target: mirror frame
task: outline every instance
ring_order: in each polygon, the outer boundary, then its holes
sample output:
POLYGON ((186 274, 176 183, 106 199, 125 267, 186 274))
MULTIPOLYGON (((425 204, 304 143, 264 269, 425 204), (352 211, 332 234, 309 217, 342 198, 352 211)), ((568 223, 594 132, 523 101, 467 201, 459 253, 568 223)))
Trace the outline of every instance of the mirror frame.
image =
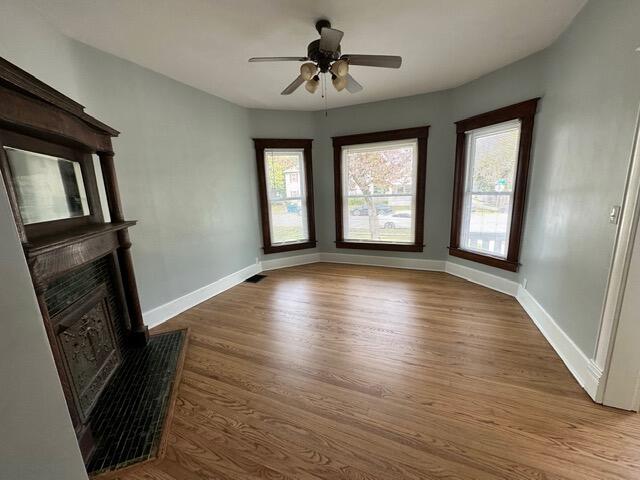
POLYGON ((89 224, 103 223, 103 216, 92 155, 88 152, 16 133, 0 129, 0 171, 7 180, 5 183, 8 187, 10 201, 15 218, 23 227, 28 241, 47 236, 56 234, 89 224), (4 147, 10 147, 30 152, 47 155, 77 162, 80 166, 89 209, 88 215, 60 219, 28 224, 23 223, 16 193, 14 180, 4 147))

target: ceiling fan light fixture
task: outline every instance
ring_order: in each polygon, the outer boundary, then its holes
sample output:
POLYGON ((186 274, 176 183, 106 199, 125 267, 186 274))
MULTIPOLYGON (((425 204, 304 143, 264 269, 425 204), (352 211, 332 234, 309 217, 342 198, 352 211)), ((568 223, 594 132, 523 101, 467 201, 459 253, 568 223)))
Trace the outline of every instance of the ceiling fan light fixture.
POLYGON ((319 85, 319 77, 316 75, 305 83, 305 88, 308 92, 312 94, 315 93, 319 85))
MULTIPOLYGON (((320 74, 326 75, 330 74, 334 88, 339 92, 345 89, 352 95, 363 90, 363 86, 357 82, 349 72, 351 65, 359 66, 397 69, 401 67, 403 57, 391 55, 342 54, 341 43, 344 33, 331 27, 331 23, 324 18, 316 22, 316 29, 321 36, 307 45, 307 56, 293 57, 251 57, 248 62, 303 62, 299 69, 300 73, 281 93, 281 95, 290 95, 304 84, 307 91, 313 95, 320 85, 320 74)), ((323 78, 322 95, 326 101, 326 77, 323 78)))
POLYGON ((349 66, 347 61, 343 60, 337 60, 337 61, 333 63, 331 67, 331 71, 335 76, 340 77, 345 77, 348 75, 349 71, 349 66))
POLYGON ((346 77, 334 76, 332 80, 332 83, 335 89, 339 92, 343 90, 347 85, 347 79, 346 77))
POLYGON ((310 81, 316 73, 317 69, 316 65, 313 63, 309 62, 301 65, 300 70, 300 74, 305 81, 310 81))

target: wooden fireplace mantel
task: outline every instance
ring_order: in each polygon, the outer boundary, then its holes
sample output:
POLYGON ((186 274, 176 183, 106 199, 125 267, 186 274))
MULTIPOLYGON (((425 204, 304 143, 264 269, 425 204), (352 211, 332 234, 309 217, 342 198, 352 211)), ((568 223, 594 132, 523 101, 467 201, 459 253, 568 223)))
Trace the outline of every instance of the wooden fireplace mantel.
POLYGON ((49 282, 73 269, 80 267, 120 248, 118 232, 135 225, 136 221, 124 221, 126 222, 109 223, 83 226, 68 232, 46 236, 25 245, 25 252, 32 274, 35 287, 38 292, 45 290, 49 282))
POLYGON ((39 291, 51 279, 69 269, 77 267, 111 248, 117 251, 131 327, 130 336, 133 344, 144 345, 148 338, 148 330, 143 320, 130 250, 131 246, 128 230, 135 222, 125 220, 121 205, 116 176, 112 138, 120 135, 118 131, 87 114, 83 106, 6 60, 0 57, 0 167, 12 207, 18 233, 31 269, 34 284, 39 291), (2 147, 2 130, 8 135, 32 141, 35 145, 47 143, 71 149, 79 155, 95 154, 99 157, 112 224, 104 223, 95 189, 93 201, 93 212, 89 224, 72 224, 67 228, 32 238, 21 219, 14 187, 10 177, 8 163, 2 147))
POLYGON ((148 330, 143 321, 133 265, 128 229, 135 225, 135 221, 125 220, 117 182, 112 138, 120 135, 118 131, 85 113, 84 107, 8 61, 0 58, 0 170, 11 205, 16 228, 24 250, 49 341, 76 434, 85 460, 91 456, 94 444, 89 415, 101 392, 119 365, 123 348, 145 346, 148 340, 148 330), (80 168, 88 207, 82 215, 25 224, 21 215, 17 186, 5 147, 72 161, 80 168), (93 154, 99 158, 110 221, 105 223, 94 165, 93 154))
POLYGON ((50 136, 63 143, 69 143, 73 145, 82 145, 93 152, 104 151, 112 152, 111 138, 119 135, 118 131, 85 113, 83 106, 15 65, 0 57, 0 105, 0 123, 9 125, 14 129, 35 130, 39 136, 50 136))

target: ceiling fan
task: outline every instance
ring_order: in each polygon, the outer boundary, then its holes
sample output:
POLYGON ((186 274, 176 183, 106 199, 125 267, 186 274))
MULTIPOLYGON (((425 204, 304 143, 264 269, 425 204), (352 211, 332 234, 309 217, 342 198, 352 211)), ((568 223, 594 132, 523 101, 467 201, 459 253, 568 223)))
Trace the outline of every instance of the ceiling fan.
POLYGON ((320 83, 319 74, 331 74, 332 84, 338 92, 344 89, 351 93, 357 93, 364 88, 348 73, 351 65, 390 68, 397 68, 401 66, 402 60, 400 56, 377 55, 341 54, 340 43, 344 34, 342 31, 331 28, 330 21, 322 19, 316 23, 316 29, 320 35, 320 39, 312 41, 307 48, 308 53, 306 57, 251 57, 248 62, 266 62, 293 61, 306 62, 301 65, 298 77, 280 93, 288 96, 304 83, 306 90, 310 93, 315 93, 320 83))

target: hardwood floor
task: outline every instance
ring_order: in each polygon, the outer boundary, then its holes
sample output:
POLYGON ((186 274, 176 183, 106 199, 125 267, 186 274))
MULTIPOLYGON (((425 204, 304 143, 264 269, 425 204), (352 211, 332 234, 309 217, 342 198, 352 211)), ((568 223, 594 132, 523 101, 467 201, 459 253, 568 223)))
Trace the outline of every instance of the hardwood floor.
POLYGON ((386 479, 640 479, 640 416, 593 404, 514 299, 443 273, 331 264, 315 264, 268 272, 268 277, 257 284, 242 283, 166 323, 160 329, 188 326, 192 330, 165 458, 119 475, 119 479, 386 479))

